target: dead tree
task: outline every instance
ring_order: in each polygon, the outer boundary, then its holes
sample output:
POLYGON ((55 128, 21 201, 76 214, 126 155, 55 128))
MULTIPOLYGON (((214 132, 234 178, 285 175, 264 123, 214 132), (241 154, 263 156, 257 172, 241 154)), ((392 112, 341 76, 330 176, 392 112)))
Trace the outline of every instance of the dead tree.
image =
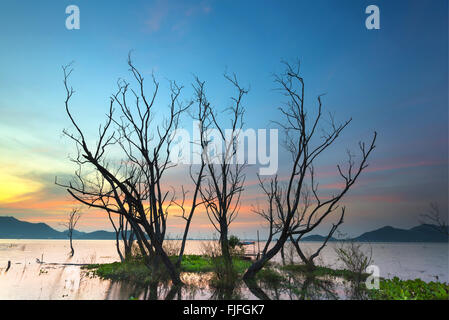
POLYGON ((67 234, 69 238, 71 251, 69 256, 73 257, 74 253, 73 243, 72 242, 73 236, 73 232, 81 216, 81 214, 78 209, 72 209, 72 210, 69 214, 66 222, 61 223, 61 225, 65 227, 67 230, 67 234))
POLYGON ((330 216, 335 216, 336 211, 340 209, 337 225, 332 228, 331 233, 343 220, 345 208, 340 208, 338 204, 341 199, 354 184, 362 172, 367 166, 367 160, 370 154, 375 147, 376 133, 368 147, 360 141, 361 159, 358 165, 355 164, 351 155, 345 173, 342 167, 337 166, 337 171, 344 181, 344 185, 338 193, 326 198, 321 197, 318 193, 318 185, 314 179, 314 172, 313 165, 317 158, 332 145, 351 120, 337 125, 331 116, 329 131, 322 131, 321 137, 317 137, 322 118, 322 107, 321 96, 318 97, 318 108, 314 118, 306 110, 304 104, 304 81, 300 75, 299 62, 295 67, 285 62, 286 70, 284 74, 275 76, 275 81, 280 87, 281 92, 288 98, 287 105, 279 109, 285 120, 285 124, 277 122, 285 132, 287 150, 292 155, 292 164, 286 184, 281 184, 277 175, 268 182, 260 180, 260 184, 267 198, 267 205, 265 209, 254 210, 268 221, 269 236, 260 258, 249 267, 244 276, 244 280, 252 280, 268 261, 276 255, 290 238, 297 239, 312 231, 330 216), (274 235, 279 237, 272 245, 274 235), (307 184, 310 178, 310 186, 307 184))
POLYGON ((194 173, 193 170, 194 165, 190 166, 189 175, 194 185, 193 189, 192 204, 189 211, 187 213, 185 203, 187 192, 182 186, 182 202, 173 202, 180 208, 182 212, 181 218, 186 221, 178 259, 176 263, 177 267, 180 267, 184 253, 187 237, 194 213, 198 206, 202 205, 200 190, 201 190, 201 184, 205 175, 206 159, 204 152, 206 150, 208 141, 206 137, 207 131, 211 124, 210 115, 211 110, 210 105, 205 95, 205 82, 196 77, 193 86, 195 93, 195 102, 197 105, 197 111, 192 114, 192 118, 197 121, 199 134, 199 141, 193 141, 193 143, 199 144, 200 153, 200 162, 198 172, 194 173))
POLYGON ((245 177, 243 169, 246 165, 238 163, 235 158, 239 141, 239 135, 243 126, 243 116, 245 111, 242 105, 243 97, 249 92, 240 86, 235 75, 232 77, 225 75, 225 77, 237 90, 237 95, 232 98, 232 105, 227 110, 231 115, 231 126, 225 132, 225 128, 220 122, 217 113, 213 110, 209 113, 211 120, 211 127, 218 132, 219 137, 224 144, 221 150, 213 149, 209 148, 211 137, 206 134, 202 143, 205 149, 204 153, 206 158, 207 173, 203 185, 200 190, 202 198, 205 204, 207 215, 212 225, 219 234, 219 240, 223 258, 227 272, 231 272, 232 266, 232 260, 229 248, 228 239, 228 234, 229 226, 237 216, 240 205, 240 198, 245 177))
POLYGON ((420 223, 425 224, 429 224, 430 222, 430 226, 439 232, 445 235, 449 236, 449 229, 447 221, 441 216, 439 207, 438 203, 434 202, 433 202, 429 205, 430 207, 426 213, 420 215, 421 219, 420 218, 420 223))
POLYGON ((130 83, 119 79, 117 92, 111 96, 105 124, 99 127, 97 140, 94 144, 87 139, 79 124, 72 114, 69 104, 74 92, 67 82, 72 72, 70 65, 63 68, 66 93, 65 110, 75 130, 74 133, 64 132, 77 145, 78 155, 73 161, 79 166, 74 182, 63 184, 74 198, 89 207, 101 209, 111 214, 121 215, 129 222, 146 265, 154 272, 158 271, 160 263, 164 265, 174 284, 181 284, 179 272, 164 250, 163 245, 165 237, 168 212, 174 198, 173 193, 165 188, 163 181, 167 170, 175 165, 170 160, 170 147, 173 141, 173 133, 178 127, 180 117, 192 104, 179 102, 183 87, 177 85, 175 81, 170 81, 170 99, 165 119, 160 124, 154 124, 154 107, 159 85, 153 75, 153 90, 150 97, 146 95, 144 78, 134 65, 129 55, 128 64, 132 76, 136 84, 136 90, 132 89, 130 83), (122 155, 118 160, 109 156, 108 150, 122 155), (129 103, 128 97, 132 97, 133 103, 129 103), (115 106, 118 110, 118 116, 115 115, 115 106), (92 176, 97 176, 94 182, 92 176))
POLYGON ((130 224, 127 219, 125 219, 124 215, 120 215, 117 217, 118 221, 114 222, 111 212, 108 211, 108 217, 115 232, 116 236, 116 246, 117 252, 122 262, 131 257, 132 255, 132 249, 134 241, 134 232, 130 224), (123 245, 123 253, 120 247, 120 243, 124 244, 123 245))
POLYGON ((343 223, 344 213, 345 213, 345 209, 343 206, 340 217, 337 223, 333 224, 324 240, 322 242, 319 248, 313 253, 308 256, 302 250, 299 243, 303 236, 311 232, 315 228, 310 228, 307 232, 301 233, 303 232, 297 234, 296 238, 292 235, 290 236, 290 240, 293 244, 295 248, 297 253, 301 259, 304 264, 306 265, 309 270, 315 269, 314 259, 318 257, 322 250, 327 244, 337 230, 339 226, 343 223))

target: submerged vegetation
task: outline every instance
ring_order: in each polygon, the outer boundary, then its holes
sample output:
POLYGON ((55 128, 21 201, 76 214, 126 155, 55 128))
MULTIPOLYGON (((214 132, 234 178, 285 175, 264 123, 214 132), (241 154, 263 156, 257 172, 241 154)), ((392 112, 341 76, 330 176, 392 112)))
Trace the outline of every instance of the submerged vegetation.
MULTIPOLYGON (((306 265, 302 264, 291 264, 287 265, 281 267, 282 270, 297 273, 307 274, 311 276, 317 277, 321 277, 328 276, 342 278, 346 280, 352 281, 358 279, 359 275, 353 271, 345 269, 333 269, 328 267, 320 266, 316 266, 311 272, 306 265)), ((361 280, 365 280, 369 275, 363 272, 361 280)))
POLYGON ((382 279, 380 282, 380 286, 379 290, 373 290, 369 293, 372 299, 381 300, 449 300, 449 284, 437 282, 429 282, 427 283, 419 279, 411 280, 400 280, 397 276, 392 279, 382 279))
MULTIPOLYGON (((295 262, 295 250, 287 251, 287 259, 281 263, 269 262, 259 271, 254 279, 246 280, 243 276, 252 263, 245 255, 245 251, 238 237, 231 237, 229 243, 232 265, 230 271, 221 254, 221 246, 218 240, 202 243, 202 255, 183 255, 177 271, 184 279, 194 279, 193 283, 186 283, 188 291, 195 292, 200 287, 209 291, 212 299, 243 299, 242 288, 248 289, 251 294, 260 299, 321 299, 392 300, 448 300, 449 285, 445 283, 431 282, 427 283, 421 280, 401 280, 396 277, 392 279, 379 279, 379 289, 368 289, 365 282, 370 275, 365 271, 368 264, 372 263, 371 250, 367 253, 362 245, 347 240, 336 245, 334 249, 341 263, 338 269, 323 265, 313 265, 295 262)), ((158 298, 155 288, 161 285, 169 292, 182 292, 173 285, 169 274, 163 266, 155 270, 148 267, 138 249, 134 247, 128 257, 124 261, 102 264, 91 264, 84 267, 87 272, 94 276, 113 281, 119 281, 143 289, 151 286, 156 293, 152 298, 158 298)), ((169 259, 174 263, 179 260, 179 249, 175 242, 166 242, 163 247, 169 254, 169 259)))
POLYGON ((115 281, 128 281, 132 283, 138 283, 143 285, 151 283, 151 275, 148 269, 143 262, 136 261, 132 261, 128 260, 128 261, 108 263, 109 264, 91 264, 83 268, 93 271, 93 273, 103 279, 107 279, 115 281))
MULTIPOLYGON (((158 278, 152 279, 151 273, 145 264, 142 259, 129 259, 122 262, 116 262, 104 264, 91 264, 85 267, 85 269, 91 270, 93 273, 101 278, 117 281, 118 280, 122 280, 131 282, 135 284, 146 285, 153 281, 158 281, 167 279, 167 275, 163 273, 160 273, 158 278)), ((204 273, 217 271, 220 263, 216 261, 216 258, 200 255, 184 255, 180 269, 181 272, 197 273, 204 273)), ((251 262, 247 260, 234 258, 233 262, 234 269, 238 275, 242 273, 250 266, 251 262)), ((171 255, 170 259, 175 262, 178 257, 171 255)))
MULTIPOLYGON (((273 263, 263 268, 251 282, 245 282, 251 293, 260 299, 338 299, 342 298, 336 292, 336 286, 340 284, 344 289, 344 298, 350 299, 391 300, 449 300, 449 285, 445 283, 433 282, 425 282, 419 279, 411 280, 401 280, 396 277, 392 279, 380 279, 380 289, 367 290, 364 282, 369 275, 363 272, 362 277, 357 273, 347 269, 335 269, 323 266, 318 266, 312 271, 304 264, 292 264, 282 265, 273 263)), ((203 255, 184 255, 179 272, 183 274, 196 274, 205 282, 212 293, 212 298, 221 299, 241 299, 242 277, 247 268, 251 265, 251 261, 233 256, 233 272, 231 278, 224 272, 224 261, 215 257, 203 255)), ((170 279, 167 273, 152 274, 142 260, 133 258, 120 262, 101 264, 92 264, 84 267, 87 271, 100 278, 115 281, 122 281, 142 288, 155 283, 163 283, 167 285, 170 279)), ((177 255, 169 258, 176 262, 177 255)))

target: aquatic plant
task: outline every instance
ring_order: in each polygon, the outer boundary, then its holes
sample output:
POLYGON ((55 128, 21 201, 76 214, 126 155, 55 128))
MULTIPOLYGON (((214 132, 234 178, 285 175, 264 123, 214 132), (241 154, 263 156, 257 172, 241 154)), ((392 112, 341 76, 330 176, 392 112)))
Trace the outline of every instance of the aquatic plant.
POLYGON ((372 299, 381 300, 449 300, 449 286, 447 283, 435 282, 427 282, 427 283, 420 279, 408 280, 402 280, 395 276, 393 279, 382 279, 380 282, 380 287, 377 291, 376 289, 370 291, 370 295, 372 299))

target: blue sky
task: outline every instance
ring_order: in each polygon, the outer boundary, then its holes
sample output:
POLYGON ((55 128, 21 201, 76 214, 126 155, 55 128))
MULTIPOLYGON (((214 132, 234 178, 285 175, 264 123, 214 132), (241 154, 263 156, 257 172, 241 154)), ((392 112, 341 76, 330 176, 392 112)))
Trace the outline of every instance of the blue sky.
MULTIPOLYGON (((65 214, 67 194, 53 185, 54 176, 69 174, 73 168, 66 157, 75 147, 60 134, 69 125, 63 107, 62 65, 74 60, 75 72, 71 80, 76 92, 73 102, 75 113, 86 130, 95 133, 107 107, 108 96, 115 90, 118 77, 128 77, 126 58, 132 48, 135 63, 147 77, 154 71, 162 86, 159 103, 166 104, 167 78, 185 85, 187 99, 194 73, 206 81, 209 94, 219 108, 225 108, 232 91, 222 77, 224 71, 235 72, 241 83, 251 88, 245 103, 247 111, 246 127, 265 128, 281 116, 277 110, 284 98, 275 90, 272 74, 282 71, 281 59, 289 61, 300 59, 306 86, 306 103, 313 108, 317 95, 325 93, 324 105, 339 121, 352 117, 353 121, 338 143, 319 163, 325 171, 333 171, 337 162, 345 160, 346 148, 355 148, 359 139, 368 140, 375 129, 379 132, 378 147, 370 161, 371 167, 344 201, 349 210, 344 228, 349 232, 357 233, 388 224, 403 227, 410 227, 418 223, 418 216, 432 200, 439 202, 442 212, 447 213, 448 105, 448 1, 346 1, 23 1, 1 1, 0 6, 0 161, 3 189, 18 189, 8 197, 0 198, 0 213, 32 221, 45 221, 55 226, 65 214), (374 3, 380 7, 381 30, 365 29, 365 7, 374 3), (67 30, 65 8, 73 3, 80 8, 81 30, 67 30)), ((83 217, 84 229, 108 228, 107 220, 102 216, 83 217)), ((257 226, 249 224, 250 214, 243 212, 235 233, 253 233, 257 226)), ((258 194, 254 187, 248 187, 247 194, 258 194)), ((281 170, 286 167, 285 157, 281 157, 281 170)))

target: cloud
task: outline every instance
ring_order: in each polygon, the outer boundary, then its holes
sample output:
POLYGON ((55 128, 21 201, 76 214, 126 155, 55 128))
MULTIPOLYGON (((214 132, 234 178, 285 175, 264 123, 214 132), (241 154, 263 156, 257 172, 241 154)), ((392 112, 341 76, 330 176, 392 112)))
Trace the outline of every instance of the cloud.
POLYGON ((185 2, 177 2, 177 3, 161 0, 157 0, 152 6, 148 8, 148 16, 145 20, 144 23, 146 27, 145 31, 152 33, 158 32, 165 27, 169 30, 172 31, 184 32, 193 19, 202 16, 207 15, 212 11, 212 7, 209 1, 203 1, 198 3, 189 1, 185 2))
POLYGON ((159 30, 163 21, 165 20, 168 15, 169 9, 168 4, 166 1, 162 1, 158 0, 160 1, 156 1, 155 5, 151 8, 149 10, 149 15, 147 19, 145 20, 145 24, 147 27, 147 31, 152 32, 160 31, 159 30))
POLYGON ((351 195, 346 196, 346 201, 362 202, 377 203, 399 203, 409 201, 402 196, 403 195, 395 194, 381 194, 359 195, 355 195, 349 194, 351 195))
POLYGON ((386 171, 403 169, 421 167, 428 167, 442 165, 446 165, 447 163, 441 160, 431 160, 433 159, 413 161, 408 160, 396 159, 390 162, 386 162, 382 164, 373 166, 369 166, 366 170, 366 172, 373 172, 386 171))

